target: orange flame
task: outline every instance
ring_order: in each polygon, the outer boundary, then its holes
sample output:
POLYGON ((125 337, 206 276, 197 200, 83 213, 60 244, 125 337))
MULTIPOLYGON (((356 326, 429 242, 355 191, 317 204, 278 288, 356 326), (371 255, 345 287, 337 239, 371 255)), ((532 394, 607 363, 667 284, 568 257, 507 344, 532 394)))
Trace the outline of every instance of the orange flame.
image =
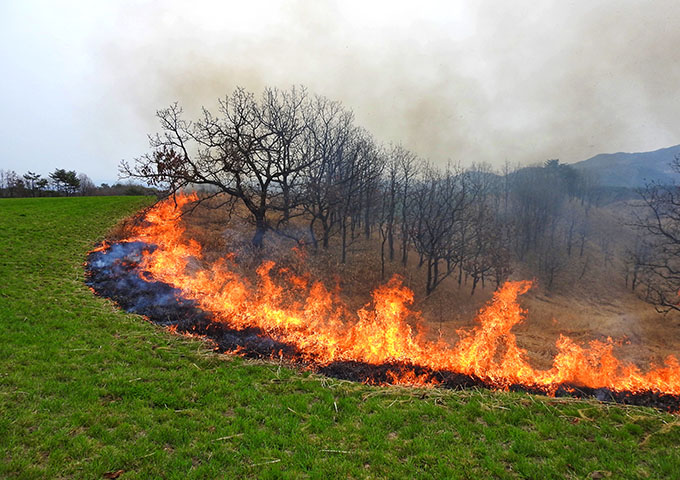
MULTIPOLYGON (((531 281, 506 282, 477 317, 478 324, 472 329, 458 331, 461 340, 454 345, 439 341, 429 341, 414 332, 411 325, 419 322, 420 314, 409 308, 413 301, 413 294, 397 275, 372 293, 372 303, 351 314, 323 284, 296 276, 267 260, 256 269, 260 281, 254 286, 236 273, 229 256, 203 268, 201 245, 192 240, 184 241, 178 215, 184 205, 197 199, 195 195, 177 196, 176 204, 168 201, 160 203, 148 212, 143 226, 137 228, 131 241, 142 241, 157 245, 157 249, 147 255, 142 266, 157 279, 180 289, 184 297, 196 301, 200 307, 213 313, 216 319, 238 329, 256 326, 277 340, 293 344, 311 360, 323 364, 335 361, 357 361, 377 364, 394 362, 474 375, 501 388, 516 384, 540 388, 549 393, 554 392, 561 383, 631 392, 652 391, 680 395, 680 364, 674 356, 669 356, 662 365, 643 372, 633 364, 620 361, 613 354, 614 343, 610 338, 606 342, 594 341, 585 347, 562 335, 556 342, 557 352, 551 369, 539 371, 529 364, 525 350, 518 346, 512 328, 523 320, 526 312, 520 308, 517 298, 531 288, 531 281), (272 277, 273 271, 288 280, 285 286, 278 284, 272 277), (304 301, 293 301, 287 293, 291 290, 304 301)), ((389 371, 393 383, 420 385, 435 382, 412 372, 389 371)))

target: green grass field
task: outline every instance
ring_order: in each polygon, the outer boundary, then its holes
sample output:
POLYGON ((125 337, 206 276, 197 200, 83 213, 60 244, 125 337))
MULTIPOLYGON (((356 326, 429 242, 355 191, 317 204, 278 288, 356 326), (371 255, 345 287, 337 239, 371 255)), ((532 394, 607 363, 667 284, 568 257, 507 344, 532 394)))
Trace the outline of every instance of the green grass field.
POLYGON ((330 379, 266 362, 254 362, 210 352, 201 341, 175 336, 135 315, 124 314, 108 301, 95 297, 83 283, 84 254, 121 218, 150 202, 145 198, 98 198, 0 199, 0 477, 5 478, 138 478, 507 478, 680 478, 680 424, 678 417, 653 410, 499 392, 422 390, 393 387, 379 388, 330 379))

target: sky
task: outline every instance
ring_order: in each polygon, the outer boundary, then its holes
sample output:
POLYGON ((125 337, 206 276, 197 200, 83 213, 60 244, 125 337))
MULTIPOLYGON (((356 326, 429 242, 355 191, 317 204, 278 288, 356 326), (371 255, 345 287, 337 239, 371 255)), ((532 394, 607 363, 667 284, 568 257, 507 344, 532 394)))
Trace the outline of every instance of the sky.
POLYGON ((498 169, 504 164, 531 164, 555 157, 566 163, 583 160, 599 153, 651 151, 680 143, 680 3, 676 0, 633 1, 471 0, 428 1, 312 0, 281 1, 72 1, 0 0, 0 169, 46 173, 60 167, 88 174, 96 183, 116 181, 119 161, 137 158, 149 150, 147 135, 159 131, 155 112, 177 100, 191 119, 204 106, 210 108, 239 85, 258 94, 266 87, 288 88, 302 84, 311 92, 342 102, 379 143, 398 143, 434 163, 487 163, 498 169))

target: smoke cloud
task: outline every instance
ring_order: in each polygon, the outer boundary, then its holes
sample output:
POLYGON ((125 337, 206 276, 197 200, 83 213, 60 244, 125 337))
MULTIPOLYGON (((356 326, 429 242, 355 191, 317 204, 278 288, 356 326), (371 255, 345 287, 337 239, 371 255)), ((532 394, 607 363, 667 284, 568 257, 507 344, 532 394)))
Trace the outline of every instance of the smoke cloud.
POLYGON ((432 1, 428 2, 290 1, 211 2, 196 0, 189 5, 180 1, 118 2, 88 10, 73 8, 56 20, 66 32, 73 25, 88 24, 82 39, 90 82, 74 112, 83 118, 87 151, 103 152, 110 169, 121 159, 145 153, 146 134, 157 131, 154 111, 178 100, 190 117, 240 85, 258 94, 265 86, 305 85, 310 91, 340 101, 355 112, 357 123, 371 131, 379 142, 398 142, 431 161, 487 162, 499 168, 505 161, 528 163, 555 157, 567 162, 581 160, 602 152, 652 150, 680 143, 676 119, 680 106, 680 54, 680 3, 670 0, 650 2, 624 1, 432 1))

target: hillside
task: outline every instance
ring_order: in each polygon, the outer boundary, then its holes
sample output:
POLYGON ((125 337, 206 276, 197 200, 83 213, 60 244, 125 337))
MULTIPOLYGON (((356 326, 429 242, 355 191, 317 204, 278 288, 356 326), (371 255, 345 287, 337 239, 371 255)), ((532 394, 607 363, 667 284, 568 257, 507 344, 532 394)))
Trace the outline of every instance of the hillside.
MULTIPOLYGON (((610 242, 612 236, 622 242, 627 232, 621 231, 619 223, 626 204, 613 204, 606 208, 593 207, 590 211, 591 222, 603 231, 600 237, 593 232, 586 244, 583 255, 566 256, 555 281, 554 288, 549 289, 529 256, 522 262, 514 261, 510 280, 534 280, 534 287, 521 298, 522 307, 528 309, 526 320, 514 329, 520 345, 527 350, 533 364, 541 368, 549 369, 557 353, 556 341, 561 334, 566 334, 584 344, 592 340, 604 340, 608 337, 627 340, 615 348, 616 355, 646 370, 651 362, 660 363, 668 354, 676 354, 680 343, 680 315, 673 313, 664 315, 656 312, 653 306, 643 301, 625 285, 621 247, 610 242), (613 257, 604 263, 603 241, 613 257)), ((385 261, 385 275, 381 279, 380 240, 377 234, 367 240, 362 236, 353 241, 348 252, 348 261, 344 265, 340 260, 340 238, 332 237, 329 249, 316 251, 310 246, 302 262, 293 247, 295 242, 272 234, 267 238, 266 258, 297 272, 310 272, 315 280, 322 280, 328 287, 338 286, 338 293, 352 312, 371 301, 370 293, 394 275, 400 276, 406 286, 414 292, 414 309, 420 312, 429 338, 454 342, 458 340, 458 330, 474 327, 476 314, 489 301, 497 285, 490 278, 471 295, 471 282, 463 275, 463 285, 458 284, 457 273, 444 280, 439 288, 429 295, 425 291, 426 269, 419 265, 417 252, 410 250, 406 269, 402 266, 399 258, 385 261)), ((203 253, 210 261, 215 261, 230 250, 243 266, 238 272, 255 284, 258 278, 254 273, 261 260, 259 256, 253 257, 248 248, 251 226, 236 218, 214 209, 198 208, 183 220, 188 236, 204 246, 203 253)), ((579 206, 577 201, 568 208, 579 206)))
POLYGON ((676 145, 650 152, 630 153, 621 152, 608 154, 599 154, 591 158, 571 164, 572 166, 581 171, 595 176, 603 186, 636 188, 644 186, 646 182, 651 181, 664 182, 677 181, 680 177, 670 166, 675 157, 680 154, 680 145, 676 145))
POLYGON ((95 297, 83 283, 83 258, 93 243, 105 235, 117 220, 148 202, 144 198, 102 198, 6 199, 0 205, 0 252, 0 404, 0 477, 5 478, 270 478, 505 478, 668 478, 680 469, 677 417, 649 409, 502 392, 376 387, 336 380, 293 370, 277 362, 255 362, 213 353, 203 341, 173 335, 138 316, 123 313, 107 301, 95 297))

